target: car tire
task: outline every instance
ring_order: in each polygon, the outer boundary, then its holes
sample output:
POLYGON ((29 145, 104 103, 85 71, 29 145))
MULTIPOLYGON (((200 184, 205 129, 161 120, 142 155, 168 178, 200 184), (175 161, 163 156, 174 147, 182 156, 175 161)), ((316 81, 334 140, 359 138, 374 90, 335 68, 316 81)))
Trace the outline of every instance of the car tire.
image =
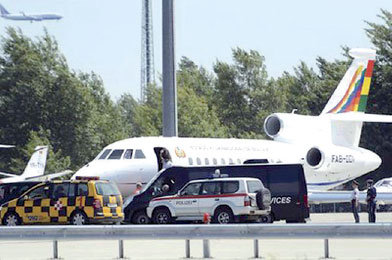
POLYGON ((170 212, 169 209, 165 208, 158 208, 158 209, 154 211, 153 216, 153 220, 155 224, 170 224, 172 221, 172 217, 170 212))
POLYGON ((234 215, 231 209, 227 207, 221 207, 217 209, 214 214, 214 223, 223 224, 233 223, 234 221, 234 215))
POLYGON ((266 188, 264 188, 256 192, 256 201, 257 205, 260 210, 265 210, 269 208, 270 207, 271 195, 270 191, 266 188))
POLYGON ((4 217, 2 223, 3 221, 3 225, 8 226, 14 226, 21 225, 21 219, 17 213, 13 212, 8 212, 4 217))
POLYGON ((72 214, 70 222, 73 225, 84 225, 88 223, 88 219, 85 213, 81 211, 77 211, 72 214))
POLYGON ((137 211, 137 212, 133 214, 132 219, 132 223, 135 224, 149 224, 150 222, 150 220, 147 215, 145 211, 143 210, 139 211, 137 211))
POLYGON ((270 214, 266 215, 260 217, 260 222, 263 223, 273 223, 273 216, 270 214))

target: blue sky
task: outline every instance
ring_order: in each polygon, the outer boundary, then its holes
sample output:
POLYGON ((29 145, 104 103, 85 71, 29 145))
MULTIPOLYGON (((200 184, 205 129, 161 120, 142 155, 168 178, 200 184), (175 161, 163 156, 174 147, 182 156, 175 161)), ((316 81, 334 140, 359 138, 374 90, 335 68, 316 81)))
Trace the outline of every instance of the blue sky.
MULTIPOLYGON (((231 49, 238 46, 247 50, 252 49, 259 51, 266 59, 267 70, 272 77, 277 77, 285 71, 290 71, 302 60, 314 67, 317 56, 321 56, 330 60, 341 57, 341 45, 353 47, 372 47, 363 29, 367 27, 364 21, 382 22, 377 16, 382 8, 392 11, 392 0, 355 1, 347 0, 306 0, 288 1, 276 0, 272 1, 256 0, 176 0, 176 18, 176 59, 186 56, 197 63, 211 70, 215 60, 231 61, 231 49)), ((141 0, 0 0, 11 13, 23 11, 27 13, 54 12, 64 16, 63 20, 32 23, 0 20, 0 35, 4 35, 6 26, 19 26, 25 34, 33 37, 42 35, 44 26, 56 38, 71 67, 77 71, 89 72, 94 71, 102 77, 106 89, 115 101, 125 92, 131 93, 136 99, 140 96, 141 10, 141 0)), ((153 8, 156 78, 161 72, 161 0, 153 0, 153 8)))

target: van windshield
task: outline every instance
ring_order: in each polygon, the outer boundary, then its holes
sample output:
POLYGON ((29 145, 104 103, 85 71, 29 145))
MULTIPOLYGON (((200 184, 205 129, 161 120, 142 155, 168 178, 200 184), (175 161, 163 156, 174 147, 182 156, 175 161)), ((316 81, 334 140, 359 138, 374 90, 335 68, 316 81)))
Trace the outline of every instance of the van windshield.
POLYGON ((95 186, 96 186, 96 190, 98 195, 120 195, 120 193, 118 189, 114 184, 110 183, 96 183, 95 186))

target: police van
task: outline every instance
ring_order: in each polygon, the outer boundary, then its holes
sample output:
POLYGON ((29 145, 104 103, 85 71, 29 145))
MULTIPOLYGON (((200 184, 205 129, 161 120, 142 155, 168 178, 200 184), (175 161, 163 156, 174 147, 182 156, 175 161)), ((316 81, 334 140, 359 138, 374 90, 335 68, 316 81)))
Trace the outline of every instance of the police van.
POLYGON ((140 194, 132 196, 126 199, 124 203, 124 207, 125 221, 130 223, 139 224, 149 223, 150 219, 147 215, 146 210, 151 200, 158 197, 174 195, 189 181, 209 178, 213 178, 216 170, 219 170, 222 175, 229 177, 243 177, 258 178, 271 193, 271 214, 262 220, 269 222, 284 220, 287 222, 305 222, 305 218, 309 218, 309 210, 307 188, 303 168, 301 164, 250 164, 243 165, 196 167, 172 167, 168 169, 160 171, 144 188, 140 194))
POLYGON ((0 206, 0 222, 4 225, 11 226, 23 224, 61 224, 70 223, 76 225, 81 225, 89 223, 119 223, 123 221, 122 202, 122 198, 118 189, 114 184, 107 181, 86 177, 88 178, 79 178, 79 180, 65 181, 54 181, 42 182, 34 186, 16 199, 11 200, 0 206))

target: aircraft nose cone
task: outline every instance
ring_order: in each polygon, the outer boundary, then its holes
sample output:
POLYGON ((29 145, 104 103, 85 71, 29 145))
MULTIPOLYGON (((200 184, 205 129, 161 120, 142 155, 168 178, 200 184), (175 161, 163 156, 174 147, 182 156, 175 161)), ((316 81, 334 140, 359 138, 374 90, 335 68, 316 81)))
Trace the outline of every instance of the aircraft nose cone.
POLYGON ((369 170, 370 171, 375 170, 381 165, 382 161, 380 157, 375 153, 372 152, 366 155, 366 160, 365 162, 366 166, 369 170))

